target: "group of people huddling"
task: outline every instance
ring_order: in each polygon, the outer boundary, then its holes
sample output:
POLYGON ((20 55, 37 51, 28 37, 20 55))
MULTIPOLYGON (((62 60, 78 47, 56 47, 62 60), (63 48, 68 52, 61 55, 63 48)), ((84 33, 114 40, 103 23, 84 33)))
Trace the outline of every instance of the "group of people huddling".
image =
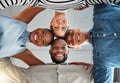
MULTIPOLYGON (((120 15, 120 0, 1 0, 0 3, 0 7, 1 11, 5 8, 14 5, 31 5, 29 6, 19 13, 10 17, 0 15, 0 83, 94 83, 113 83, 113 80, 114 68, 119 68, 120 66, 120 52, 119 54, 120 46, 120 28, 120 15), (81 11, 87 8, 92 5, 94 5, 93 14, 93 25, 92 29, 86 32, 81 31, 80 28, 76 29, 70 29, 70 25, 66 16, 67 9, 71 9, 81 11), (93 47, 93 65, 89 63, 85 63, 80 61, 78 62, 73 62, 66 64, 65 61, 67 60, 69 52, 69 48, 75 48, 80 49, 81 46, 86 44, 87 43, 91 43, 93 47), (38 28, 31 32, 27 31, 27 26, 36 15, 48 8, 53 10, 54 8, 55 12, 54 16, 50 22, 50 28, 38 28), (34 55, 30 50, 26 48, 26 43, 29 42, 41 47, 42 46, 46 46, 50 45, 50 49, 49 52, 51 59, 54 62, 50 64, 47 64, 36 57, 34 55), (28 69, 24 69, 17 66, 11 63, 10 57, 18 58, 19 59, 23 61, 30 66, 28 69)), ((44 54, 43 57, 45 56, 44 54)))

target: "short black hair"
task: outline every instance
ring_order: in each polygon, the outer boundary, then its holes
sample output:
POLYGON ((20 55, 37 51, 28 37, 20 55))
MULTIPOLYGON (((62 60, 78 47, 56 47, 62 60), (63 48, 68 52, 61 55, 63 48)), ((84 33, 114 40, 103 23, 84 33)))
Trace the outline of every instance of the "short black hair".
POLYGON ((64 41, 64 38, 59 37, 55 39, 54 39, 52 43, 51 44, 51 48, 53 46, 55 42, 59 39, 63 39, 64 41))

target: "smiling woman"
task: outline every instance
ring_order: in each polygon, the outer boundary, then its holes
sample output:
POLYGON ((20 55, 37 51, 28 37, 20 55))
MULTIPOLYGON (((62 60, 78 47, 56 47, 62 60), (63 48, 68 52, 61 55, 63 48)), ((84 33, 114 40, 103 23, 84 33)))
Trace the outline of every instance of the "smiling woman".
POLYGON ((39 46, 46 46, 50 44, 52 42, 53 38, 53 34, 49 29, 45 29, 39 28, 30 33, 30 41, 36 45, 39 46))
POLYGON ((55 14, 50 23, 50 27, 52 30, 55 36, 60 37, 65 37, 66 34, 68 29, 69 29, 69 24, 68 20, 66 16, 66 13, 64 12, 55 12, 55 14))

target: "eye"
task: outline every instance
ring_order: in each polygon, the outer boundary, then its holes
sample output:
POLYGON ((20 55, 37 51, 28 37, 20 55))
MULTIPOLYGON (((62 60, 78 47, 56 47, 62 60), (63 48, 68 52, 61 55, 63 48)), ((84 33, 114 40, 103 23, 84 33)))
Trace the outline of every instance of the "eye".
POLYGON ((66 27, 62 27, 62 31, 65 31, 66 29, 66 27))
POLYGON ((64 50, 67 48, 65 46, 61 48, 64 50))
POLYGON ((77 41, 80 42, 80 40, 77 41))
POLYGON ((58 47, 52 47, 53 51, 54 50, 58 49, 58 47))
POLYGON ((80 35, 79 31, 77 34, 80 35))
POLYGON ((58 30, 59 28, 58 27, 54 27, 54 30, 58 30))
POLYGON ((43 36, 45 33, 45 31, 43 31, 42 34, 43 36))

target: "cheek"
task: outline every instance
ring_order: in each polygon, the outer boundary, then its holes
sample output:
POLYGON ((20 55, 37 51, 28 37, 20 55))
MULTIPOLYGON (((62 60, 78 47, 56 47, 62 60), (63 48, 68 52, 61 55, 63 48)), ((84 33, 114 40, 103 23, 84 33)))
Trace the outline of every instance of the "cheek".
POLYGON ((64 53, 68 53, 68 52, 65 48, 64 53))
POLYGON ((52 50, 51 53, 54 54, 56 53, 56 50, 52 50))

